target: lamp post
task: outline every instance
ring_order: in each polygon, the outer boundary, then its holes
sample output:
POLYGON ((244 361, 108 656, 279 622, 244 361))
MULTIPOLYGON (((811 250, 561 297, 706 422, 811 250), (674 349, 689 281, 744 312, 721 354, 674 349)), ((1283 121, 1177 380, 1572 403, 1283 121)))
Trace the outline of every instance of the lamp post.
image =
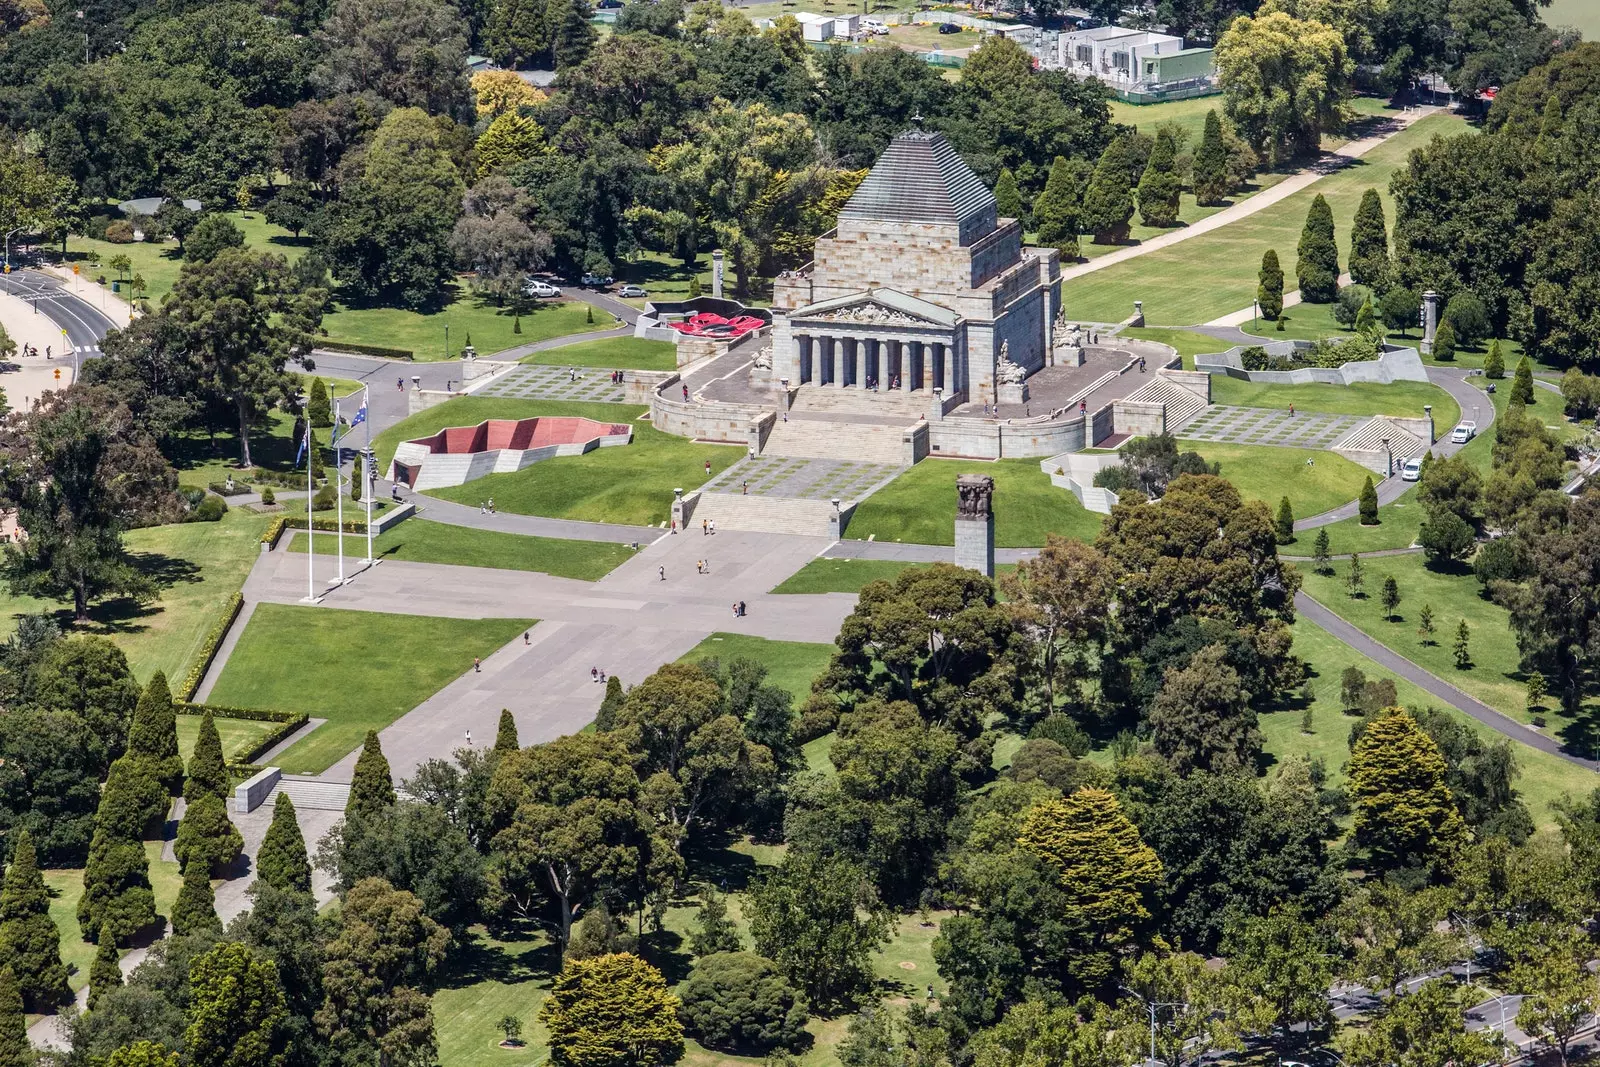
POLYGON ((303 392, 295 398, 302 412, 305 431, 304 443, 306 456, 308 496, 306 502, 307 531, 308 595, 302 602, 314 604, 320 602, 315 586, 314 573, 314 525, 312 519, 312 499, 314 495, 313 468, 313 450, 315 446, 309 414, 309 395, 303 392))
POLYGON ((1186 1002, 1160 1002, 1151 1000, 1127 986, 1122 985, 1118 987, 1124 992, 1138 1000, 1145 1008, 1149 1015, 1149 1058, 1152 1063, 1158 1063, 1156 1052, 1156 1037, 1157 1013, 1160 1008, 1187 1007, 1186 1002))
POLYGON ((450 348, 448 339, 449 331, 449 323, 444 323, 444 356, 447 360, 449 357, 450 348))

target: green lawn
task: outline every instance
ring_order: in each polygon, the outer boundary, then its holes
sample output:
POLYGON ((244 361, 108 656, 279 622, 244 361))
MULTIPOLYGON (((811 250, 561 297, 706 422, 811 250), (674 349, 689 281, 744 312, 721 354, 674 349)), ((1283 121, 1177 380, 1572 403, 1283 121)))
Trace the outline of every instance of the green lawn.
MULTIPOLYGON (((214 717, 214 723, 220 736, 225 760, 241 760, 262 736, 280 727, 280 723, 232 718, 214 717)), ((192 753, 202 719, 196 715, 178 715, 176 719, 178 741, 181 755, 187 761, 192 753)))
POLYGON ((1221 463, 1221 476, 1232 482, 1245 498, 1264 501, 1275 516, 1281 497, 1288 496, 1295 516, 1305 517, 1326 511, 1356 498, 1369 471, 1333 452, 1305 449, 1181 440, 1179 448, 1198 451, 1207 461, 1221 463))
POLYGON ((471 343, 480 355, 490 355, 508 348, 564 336, 614 328, 620 324, 610 313, 577 300, 538 301, 520 316, 520 332, 516 332, 517 319, 508 307, 496 307, 492 301, 473 295, 464 284, 456 284, 452 301, 440 309, 422 312, 386 307, 339 307, 325 316, 322 324, 329 340, 411 350, 418 362, 457 358, 466 344, 471 343), (445 346, 447 325, 449 350, 445 346))
POLYGON ((916 564, 898 561, 823 557, 812 560, 771 591, 780 594, 857 593, 869 582, 880 579, 892 579, 905 569, 916 564))
POLYGON ((486 418, 516 418, 537 415, 575 415, 634 424, 634 437, 628 446, 599 449, 581 456, 557 457, 540 462, 515 473, 489 475, 462 485, 429 491, 440 498, 473 505, 492 496, 499 510, 511 513, 637 525, 659 525, 669 520, 674 488, 695 489, 709 478, 704 467, 709 461, 713 475, 745 456, 742 447, 704 444, 661 432, 635 418, 644 409, 617 405, 522 401, 467 397, 422 412, 382 435, 388 457, 397 441, 424 435, 446 425, 472 425, 486 418))
MULTIPOLYGON (((109 266, 110 258, 125 254, 133 264, 128 276, 140 274, 148 285, 142 296, 154 305, 173 288, 181 270, 182 263, 176 242, 116 244, 75 235, 68 238, 66 255, 69 260, 81 262, 84 276, 91 279, 103 273, 110 284, 118 276, 109 266), (98 267, 86 262, 90 252, 100 257, 98 267)), ((260 211, 226 213, 241 230, 249 247, 281 255, 292 262, 298 259, 310 245, 310 238, 303 236, 297 240, 291 234, 266 222, 260 211)))
POLYGON ((474 657, 487 656, 533 625, 528 619, 455 619, 270 604, 258 605, 209 698, 218 705, 302 711, 330 720, 283 754, 277 765, 289 773, 320 773, 358 746, 367 730, 383 728, 470 668, 474 657))
MULTIPOLYGON (((1343 644, 1322 628, 1302 619, 1295 624, 1294 652, 1311 664, 1316 698, 1312 706, 1314 732, 1306 734, 1301 731, 1303 708, 1297 700, 1291 707, 1261 715, 1260 722, 1267 753, 1281 760, 1293 754, 1322 759, 1329 773, 1329 786, 1343 784, 1350 729, 1357 719, 1344 713, 1339 704, 1340 675, 1347 665, 1360 668, 1370 680, 1392 677, 1384 668, 1343 644)), ((1600 785, 1600 777, 1568 762, 1519 743, 1513 747, 1520 772, 1515 785, 1540 828, 1553 828, 1552 803, 1567 794, 1585 794, 1600 785)), ((1402 679, 1395 679, 1399 701, 1406 706, 1441 706, 1435 698, 1402 679)), ((1452 712, 1489 741, 1499 740, 1502 735, 1466 716, 1452 712)))
MULTIPOLYGON (((71 972, 68 982, 74 991, 88 984, 89 971, 97 946, 83 941, 76 916, 77 905, 82 895, 83 869, 53 869, 42 872, 51 898, 49 912, 61 935, 60 949, 63 961, 71 972)), ((154 893, 157 914, 168 916, 181 884, 181 876, 176 863, 161 860, 161 842, 145 842, 145 848, 149 865, 149 876, 154 893)))
MULTIPOLYGON (((213 482, 224 482, 231 473, 237 480, 250 481, 250 476, 239 467, 242 454, 232 420, 226 420, 215 432, 187 431, 179 435, 170 453, 181 485, 203 487, 213 482)), ((293 432, 295 418, 292 412, 275 408, 259 420, 250 433, 251 458, 255 467, 281 474, 293 471, 300 445, 293 432)), ((332 397, 342 397, 358 390, 361 385, 350 380, 322 376, 322 381, 332 397)), ((330 435, 330 428, 318 428, 316 435, 326 458, 330 435)), ((353 416, 354 408, 345 405, 340 410, 346 419, 353 416)), ((310 376, 301 375, 302 388, 310 388, 310 376)))
POLYGON ((560 959, 549 937, 541 932, 512 932, 503 940, 476 926, 451 950, 431 999, 441 1067, 475 1067, 479 1065, 529 1067, 548 1061, 547 1033, 537 1017, 560 959), (507 1014, 522 1019, 524 1047, 517 1050, 498 1047, 503 1035, 496 1024, 507 1014))
POLYGON ((1148 321, 1153 325, 1180 326, 1201 323, 1248 306, 1255 295, 1260 260, 1267 248, 1275 248, 1292 273, 1285 287, 1292 288, 1293 257, 1310 203, 1321 192, 1333 208, 1342 254, 1347 254, 1351 220, 1363 192, 1370 187, 1383 193, 1390 218, 1393 210, 1386 193, 1391 175, 1404 163, 1410 151, 1428 142, 1435 135, 1467 132, 1467 123, 1453 116, 1436 115, 1419 122, 1344 169, 1251 216, 1178 245, 1066 282, 1062 299, 1073 317, 1090 321, 1120 321, 1130 313, 1134 300, 1143 300, 1148 321))
MULTIPOLYGON (((413 518, 396 525, 373 539, 376 558, 540 572, 588 581, 598 580, 634 554, 627 545, 529 536, 482 530, 413 518)), ((289 550, 304 553, 305 538, 295 536, 289 550)))
POLYGON ((812 681, 825 669, 834 651, 834 646, 827 644, 771 640, 731 633, 713 633, 679 660, 691 663, 712 656, 724 661, 737 657, 754 659, 767 666, 769 682, 785 689, 794 697, 797 704, 809 694, 812 681))
POLYGON ((1419 418, 1424 415, 1423 406, 1430 404, 1437 436, 1445 437, 1460 419, 1460 409, 1453 397, 1443 389, 1425 382, 1359 383, 1350 385, 1318 384, 1293 385, 1247 382, 1215 374, 1211 379, 1211 399, 1214 404, 1285 410, 1292 405, 1296 410, 1358 415, 1388 415, 1419 418))
POLYGON ((1048 532, 1088 541, 1098 534, 1103 517, 1083 508, 1067 490, 1054 487, 1036 459, 1005 459, 989 462, 930 458, 917 464, 863 502, 847 524, 846 535, 853 539, 948 545, 954 544, 953 525, 956 505, 955 480, 960 474, 984 474, 994 478, 995 543, 1002 547, 1031 547, 1043 545, 1048 532))
POLYGON ((676 368, 676 345, 670 342, 631 337, 618 337, 585 341, 537 352, 524 358, 522 362, 531 364, 590 367, 614 369, 671 370, 676 368))

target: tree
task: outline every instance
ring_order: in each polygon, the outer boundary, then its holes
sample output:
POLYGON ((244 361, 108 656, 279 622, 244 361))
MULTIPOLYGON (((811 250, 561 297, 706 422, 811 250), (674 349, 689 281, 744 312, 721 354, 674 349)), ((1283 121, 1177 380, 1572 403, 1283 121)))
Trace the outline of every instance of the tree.
POLYGON ((335 934, 326 946, 322 980, 325 999, 315 1016, 316 1025, 336 1054, 354 1056, 394 1067, 422 1067, 433 1062, 437 1046, 429 1000, 421 988, 443 959, 450 933, 427 917, 418 898, 375 877, 358 882, 346 895, 335 934))
POLYGON ((179 1057, 177 1053, 168 1051, 160 1042, 141 1040, 115 1049, 105 1061, 107 1067, 179 1067, 179 1057))
POLYGON ((185 244, 184 257, 187 262, 198 263, 209 262, 226 249, 242 249, 245 243, 243 233, 227 214, 211 213, 201 217, 185 244))
POLYGON ((183 870, 183 880, 172 911, 171 920, 174 935, 182 936, 207 930, 220 933, 222 926, 215 909, 215 896, 210 881, 210 874, 203 863, 189 863, 183 870))
POLYGON ((1289 544, 1294 542, 1294 520, 1292 507, 1288 497, 1281 497, 1275 524, 1278 544, 1289 544))
POLYGON ((1074 651, 1100 648, 1108 636, 1106 623, 1115 587, 1115 570, 1103 554, 1082 542, 1050 533, 1036 558, 1020 563, 1014 574, 1001 578, 1002 586, 1015 609, 1019 621, 1031 632, 1039 659, 1039 674, 1043 689, 1043 703, 1047 712, 1056 709, 1058 685, 1077 682, 1080 671, 1074 651))
POLYGON ((1370 722, 1351 752, 1348 787, 1354 813, 1354 836, 1357 843, 1367 849, 1381 869, 1390 869, 1447 860, 1462 841, 1465 829, 1445 780, 1447 768, 1438 748, 1409 714, 1391 707, 1370 722))
POLYGON ((27 1034, 27 1026, 23 998, 16 978, 9 966, 0 967, 0 1065, 7 1067, 25 1067, 34 1062, 34 1053, 27 1034))
POLYGON ((1379 1016, 1363 1031, 1353 1031, 1341 1045, 1344 1061, 1352 1067, 1389 1067, 1399 1065, 1489 1062, 1497 1055, 1496 1045, 1480 1033, 1466 1031, 1462 1006, 1451 981, 1435 979, 1424 982, 1408 995, 1389 998, 1379 1016))
POLYGON ((345 811, 346 819, 368 819, 380 817, 397 802, 389 764, 382 751, 377 732, 369 729, 353 771, 351 788, 345 811))
POLYGON ((76 191, 70 178, 51 171, 43 155, 26 147, 23 141, 10 141, 0 151, 0 231, 8 233, 37 234, 43 236, 64 233, 73 211, 72 204, 76 191))
POLYGON ((60 955, 60 934, 49 914, 49 895, 40 872, 31 835, 23 828, 17 833, 12 849, 11 861, 0 895, 0 959, 6 960, 26 1005, 34 1011, 44 1011, 68 1002, 71 996, 67 983, 67 972, 60 955))
POLYGON ((1529 711, 1534 711, 1540 709, 1546 692, 1546 682, 1543 674, 1537 671, 1529 672, 1526 682, 1526 694, 1525 705, 1529 711))
POLYGON ((1314 544, 1313 557, 1313 568, 1316 573, 1325 575, 1332 573, 1330 549, 1330 540, 1326 528, 1320 528, 1314 544))
POLYGON ((181 329, 191 350, 199 356, 201 389, 214 403, 233 407, 240 440, 240 466, 251 468, 250 434, 251 424, 271 407, 294 396, 298 382, 283 369, 287 360, 308 354, 329 294, 323 288, 302 288, 282 257, 229 249, 202 263, 186 263, 161 313, 181 329))
POLYGON ((326 385, 320 377, 313 377, 307 394, 308 398, 306 411, 313 427, 324 428, 333 426, 331 404, 326 385))
POLYGON ((654 1067, 675 1062, 683 1053, 683 1028, 677 1017, 678 999, 669 992, 660 971, 634 955, 621 953, 569 962, 555 980, 548 997, 540 1007, 540 1018, 549 1031, 551 1059, 558 1067, 654 1067))
POLYGON ((621 708, 624 697, 623 685, 619 677, 613 673, 607 678, 605 694, 596 715, 595 724, 596 729, 603 732, 611 730, 614 726, 616 712, 621 708))
POLYGON ((207 792, 190 801, 178 827, 173 853, 185 868, 192 864, 199 864, 210 874, 220 874, 238 859, 243 849, 242 836, 227 815, 226 802, 214 793, 207 792))
POLYGON ((709 885, 703 888, 701 895, 701 905, 695 919, 695 929, 690 939, 690 950, 698 958, 720 953, 740 953, 743 947, 736 925, 727 915, 727 907, 722 897, 709 885))
POLYGON ((492 750, 496 756, 501 756, 519 749, 518 735, 514 717, 509 710, 504 708, 500 711, 495 742, 492 750))
MULTIPOLYGON (((419 109, 407 107, 390 112, 371 139, 359 177, 342 188, 339 199, 332 205, 327 244, 337 279, 354 291, 417 309, 434 300, 454 272, 448 240, 460 212, 464 187, 458 171, 439 140, 438 127, 419 109)), ((366 0, 370 2, 424 2, 428 0, 366 0)), ((342 0, 342 5, 360 0, 342 0)))
POLYGON ((1298 247, 1296 272, 1301 298, 1308 303, 1331 303, 1337 295, 1339 274, 1338 251, 1331 208, 1323 196, 1319 193, 1310 207, 1298 247))
POLYGON ((846 861, 803 852, 791 852, 780 867, 755 885, 745 904, 756 952, 768 958, 819 1007, 837 1005, 872 983, 871 955, 889 939, 892 921, 862 869, 846 861))
POLYGON ((1435 360, 1442 362, 1451 362, 1455 360, 1456 340, 1454 329, 1446 322, 1439 325, 1436 330, 1431 354, 1435 360))
POLYGON ((1492 326, 1487 309, 1481 299, 1470 290, 1462 290, 1454 295, 1447 304, 1443 316, 1443 321, 1449 324, 1458 343, 1472 348, 1489 336, 1492 326))
POLYGON ((289 231, 297 238, 319 218, 320 205, 310 184, 304 181, 295 181, 279 188, 265 207, 264 216, 269 223, 289 231))
POLYGON ((1157 135, 1138 188, 1139 209, 1143 223, 1152 226, 1171 226, 1177 223, 1182 181, 1177 169, 1177 147, 1170 130, 1161 129, 1157 135))
POLYGON ((475 99, 478 116, 492 119, 508 112, 515 112, 524 107, 531 108, 545 101, 546 97, 542 91, 532 86, 511 70, 487 70, 473 75, 470 83, 475 99))
POLYGON ((185 1035, 187 1062, 198 1067, 268 1067, 278 1061, 276 1030, 289 1018, 276 966, 249 945, 227 941, 195 959, 190 968, 190 998, 185 1035))
POLYGON ((1433 609, 1430 604, 1424 604, 1418 615, 1419 627, 1418 633, 1424 644, 1431 644, 1435 630, 1433 609))
POLYGON ((1443 563, 1460 559, 1470 552, 1475 541, 1474 529, 1453 512, 1442 510, 1433 513, 1425 519, 1419 531, 1418 542, 1430 562, 1443 563))
POLYGON ((1365 191, 1353 221, 1349 269, 1354 282, 1380 292, 1386 289, 1389 275, 1389 254, 1386 222, 1381 197, 1376 189, 1370 188, 1365 191))
POLYGON ((1453 658, 1456 669, 1461 670, 1469 669, 1472 665, 1469 645, 1470 629, 1465 619, 1461 619, 1458 623, 1453 649, 1453 658))
POLYGON ((1196 653, 1184 669, 1168 668, 1161 686, 1151 706, 1148 719, 1153 745, 1180 776, 1201 770, 1224 774, 1252 767, 1263 743, 1256 725, 1256 714, 1249 706, 1238 675, 1226 662, 1226 650, 1220 645, 1212 645, 1196 653))
POLYGON ((1527 356, 1523 356, 1519 361, 1514 374, 1510 400, 1513 404, 1520 403, 1524 405, 1533 405, 1535 401, 1531 364, 1527 356))
POLYGON ((183 763, 178 749, 175 711, 170 690, 164 672, 156 671, 145 688, 134 710, 128 733, 128 750, 148 761, 152 771, 172 795, 177 793, 183 781, 183 763))
POLYGON ((474 288, 493 294, 499 303, 521 299, 521 289, 527 274, 540 268, 549 258, 552 247, 549 235, 532 229, 527 220, 533 217, 536 210, 533 200, 500 175, 491 175, 480 180, 468 193, 463 202, 465 212, 456 222, 449 242, 459 265, 475 272, 474 288))
POLYGON ((1107 979, 1114 969, 1114 956, 1150 918, 1149 903, 1161 880, 1162 866, 1155 853, 1145 844, 1111 792, 1087 787, 1062 800, 1044 800, 1030 809, 1024 816, 1018 842, 1027 851, 1041 858, 1056 876, 1066 902, 1066 913, 1059 918, 1073 931, 1082 953, 1068 964, 1085 986, 1107 979))
POLYGON ((536 122, 512 111, 500 115, 493 120, 476 142, 474 150, 478 165, 476 174, 480 180, 491 175, 501 173, 547 150, 541 127, 536 122))
POLYGON ((994 189, 998 215, 1003 218, 1013 218, 1023 222, 1026 218, 1023 204, 1014 175, 1009 167, 1002 167, 994 189))
POLYGON ((96 953, 89 973, 87 1008, 92 1012, 100 1000, 108 991, 122 987, 123 977, 114 929, 108 922, 101 930, 97 939, 96 953))
POLYGON ((1524 994, 1516 1019, 1518 1028, 1557 1050, 1562 1067, 1567 1065, 1570 1045, 1600 1008, 1600 988, 1581 957, 1587 954, 1587 939, 1575 931, 1557 937, 1556 944, 1513 970, 1513 988, 1524 994))
POLYGON ((330 97, 346 94, 374 93, 401 110, 417 109, 466 121, 472 108, 467 62, 467 29, 453 5, 426 0, 337 0, 317 35, 322 62, 312 73, 312 82, 330 97))
POLYGON ((1379 525, 1378 504, 1377 496, 1371 476, 1365 478, 1359 497, 1358 506, 1361 525, 1379 525))
POLYGON ((255 860, 258 879, 280 890, 310 894, 311 890, 311 868, 293 803, 285 792, 279 791, 275 800, 272 820, 263 838, 255 860))
POLYGON ((713 954, 696 962, 684 989, 680 1013, 686 1030, 708 1048, 761 1055, 777 1048, 796 1048, 804 1038, 807 1009, 804 999, 770 961, 754 954, 734 951, 713 954))
POLYGON ((156 918, 153 893, 148 877, 148 863, 140 834, 148 819, 149 806, 139 793, 152 793, 164 804, 165 796, 158 783, 125 757, 114 766, 101 796, 84 874, 84 890, 77 907, 77 917, 85 940, 92 940, 109 927, 119 942, 152 924, 156 918))
POLYGON ((1112 244, 1126 239, 1134 206, 1133 181, 1134 144, 1131 136, 1123 135, 1112 141, 1101 155, 1083 198, 1080 225, 1094 235, 1095 244, 1112 244))
POLYGON ((1284 277, 1276 251, 1270 248, 1263 256, 1258 283, 1257 300, 1262 316, 1270 321, 1278 319, 1283 310, 1283 293, 1284 277))
POLYGON ((350 817, 330 831, 319 846, 318 865, 336 875, 338 889, 346 889, 365 879, 377 877, 420 898, 429 918, 457 931, 479 916, 479 905, 489 895, 484 862, 465 826, 458 824, 446 806, 405 799, 375 817, 350 817))
POLYGON ((1207 112, 1201 143, 1195 151, 1192 166, 1192 181, 1197 201, 1202 207, 1219 203, 1230 191, 1227 170, 1227 151, 1223 141, 1222 124, 1216 110, 1212 109, 1207 112))
POLYGON ((1419 888, 1403 887, 1388 879, 1374 879, 1344 900, 1332 918, 1349 955, 1345 970, 1351 979, 1391 994, 1401 994, 1407 981, 1451 964, 1464 948, 1447 924, 1453 897, 1450 889, 1436 886, 1419 888))
POLYGON ((1417 325, 1421 297, 1413 290, 1396 285, 1384 292, 1379 299, 1378 308, 1379 317, 1388 330, 1397 331, 1403 335, 1411 328, 1417 325))
POLYGON ((1052 166, 1044 188, 1034 203, 1034 221, 1037 228, 1037 239, 1042 245, 1058 248, 1063 260, 1078 258, 1079 251, 1080 214, 1077 189, 1072 166, 1063 157, 1057 157, 1052 166))
POLYGON ((200 726, 188 769, 188 777, 184 786, 184 795, 192 803, 204 795, 213 795, 224 801, 229 800, 231 779, 223 758, 220 736, 209 708, 202 713, 200 726))
POLYGON ((1127 963, 1125 988, 1137 995, 1121 1001, 1121 1022, 1131 1031, 1136 1033, 1152 1023, 1146 1005, 1160 1005, 1154 1017, 1153 1038, 1156 1058, 1169 1067, 1179 1067, 1202 1060, 1210 1051, 1220 1048, 1236 1049, 1243 1046, 1242 1036, 1236 1032, 1226 1013, 1228 999, 1224 975, 1208 968, 1205 958, 1193 952, 1156 953, 1150 951, 1127 963))
POLYGON ((1239 1010, 1236 1026, 1271 1035, 1280 1052, 1296 1037, 1292 1030, 1300 1025, 1310 1029, 1322 1026, 1332 1018, 1326 993, 1334 979, 1331 948, 1317 929, 1293 908, 1274 908, 1268 915, 1245 917, 1231 925, 1222 945, 1229 962, 1226 974, 1239 1010))
POLYGON ((1216 53, 1219 82, 1224 92, 1224 112, 1252 147, 1274 167, 1318 150, 1322 134, 1340 129, 1343 123, 1343 106, 1353 69, 1343 33, 1322 22, 1299 20, 1279 10, 1268 14, 1236 18, 1217 40, 1216 53))
POLYGON ((180 257, 185 254, 185 241, 200 222, 200 214, 186 207, 178 198, 169 197, 163 200, 154 217, 161 231, 177 239, 180 257))

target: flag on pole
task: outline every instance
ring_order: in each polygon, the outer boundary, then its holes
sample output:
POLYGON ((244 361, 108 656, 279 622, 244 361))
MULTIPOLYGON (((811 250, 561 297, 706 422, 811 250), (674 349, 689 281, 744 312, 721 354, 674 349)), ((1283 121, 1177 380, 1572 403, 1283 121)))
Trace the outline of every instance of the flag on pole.
POLYGON ((350 430, 365 422, 367 415, 367 401, 364 393, 362 402, 350 424, 350 430))
POLYGON ((294 467, 298 467, 307 450, 310 432, 310 427, 309 420, 307 420, 305 433, 301 438, 294 463, 294 467))

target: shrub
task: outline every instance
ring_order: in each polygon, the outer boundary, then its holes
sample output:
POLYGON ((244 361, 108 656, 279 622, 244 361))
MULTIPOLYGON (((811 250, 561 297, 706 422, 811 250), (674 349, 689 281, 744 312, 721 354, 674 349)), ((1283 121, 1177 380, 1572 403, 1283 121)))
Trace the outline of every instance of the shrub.
POLYGON ((333 352, 340 352, 411 361, 415 358, 413 350, 361 344, 324 339, 319 339, 316 347, 333 352))
POLYGON ((1452 329, 1458 344, 1471 347, 1488 337, 1491 327, 1487 311, 1482 300, 1470 291, 1461 291, 1451 298, 1444 312, 1443 319, 1452 329))
POLYGON ((1358 506, 1361 525, 1375 525, 1379 524, 1377 497, 1372 479, 1369 475, 1366 479, 1360 493, 1358 506))
POLYGON ((1419 532, 1418 542, 1428 560, 1432 562, 1446 562, 1462 558, 1470 551, 1474 540, 1473 529, 1455 512, 1441 510, 1423 523, 1419 532))
POLYGON ((1033 727, 1028 734, 1029 739, 1039 739, 1055 741, 1077 758, 1084 758, 1092 748, 1092 740, 1082 728, 1066 714, 1055 712, 1042 717, 1033 727))
POLYGON ((719 953, 703 958, 694 968, 683 992, 680 1014, 686 1029, 709 1048, 760 1054, 778 1048, 796 1048, 804 1041, 807 1010, 801 994, 779 973, 772 962, 751 952, 719 953))
POLYGON ((119 244, 134 243, 134 228, 131 222, 125 219, 118 219, 108 224, 105 231, 105 240, 112 243, 119 244))
POLYGON ((270 486, 261 488, 261 504, 271 506, 276 504, 275 494, 272 488, 270 486))
POLYGON ((1263 371, 1268 369, 1270 364, 1270 358, 1266 349, 1262 346, 1251 346, 1244 349, 1240 355, 1242 368, 1247 371, 1263 371))
POLYGON ((1372 291, 1364 285, 1354 284, 1340 290, 1335 300, 1331 315, 1337 323, 1347 329, 1354 328, 1361 309, 1372 297, 1372 291))
MULTIPOLYGON (((195 663, 190 669, 177 695, 180 700, 186 701, 192 698, 216 654, 217 650, 231 625, 242 609, 243 599, 240 593, 236 592, 231 595, 219 619, 207 636, 195 663)), ((187 713, 181 707, 177 710, 180 714, 187 713)))
POLYGON ((220 495, 208 494, 200 502, 186 517, 185 521, 196 522, 216 522, 221 520, 228 510, 228 506, 226 502, 220 495))
POLYGON ((1442 362, 1449 362, 1455 360, 1456 340, 1454 330, 1447 321, 1437 328, 1434 340, 1432 354, 1435 359, 1442 362))
POLYGON ((1518 581, 1531 574, 1531 563, 1521 542, 1517 538, 1503 537, 1490 540, 1484 544, 1473 559, 1472 568, 1479 581, 1485 585, 1497 580, 1518 581))
POLYGON ((334 509, 336 504, 337 492, 331 483, 319 488, 312 500, 312 511, 319 511, 334 509))

